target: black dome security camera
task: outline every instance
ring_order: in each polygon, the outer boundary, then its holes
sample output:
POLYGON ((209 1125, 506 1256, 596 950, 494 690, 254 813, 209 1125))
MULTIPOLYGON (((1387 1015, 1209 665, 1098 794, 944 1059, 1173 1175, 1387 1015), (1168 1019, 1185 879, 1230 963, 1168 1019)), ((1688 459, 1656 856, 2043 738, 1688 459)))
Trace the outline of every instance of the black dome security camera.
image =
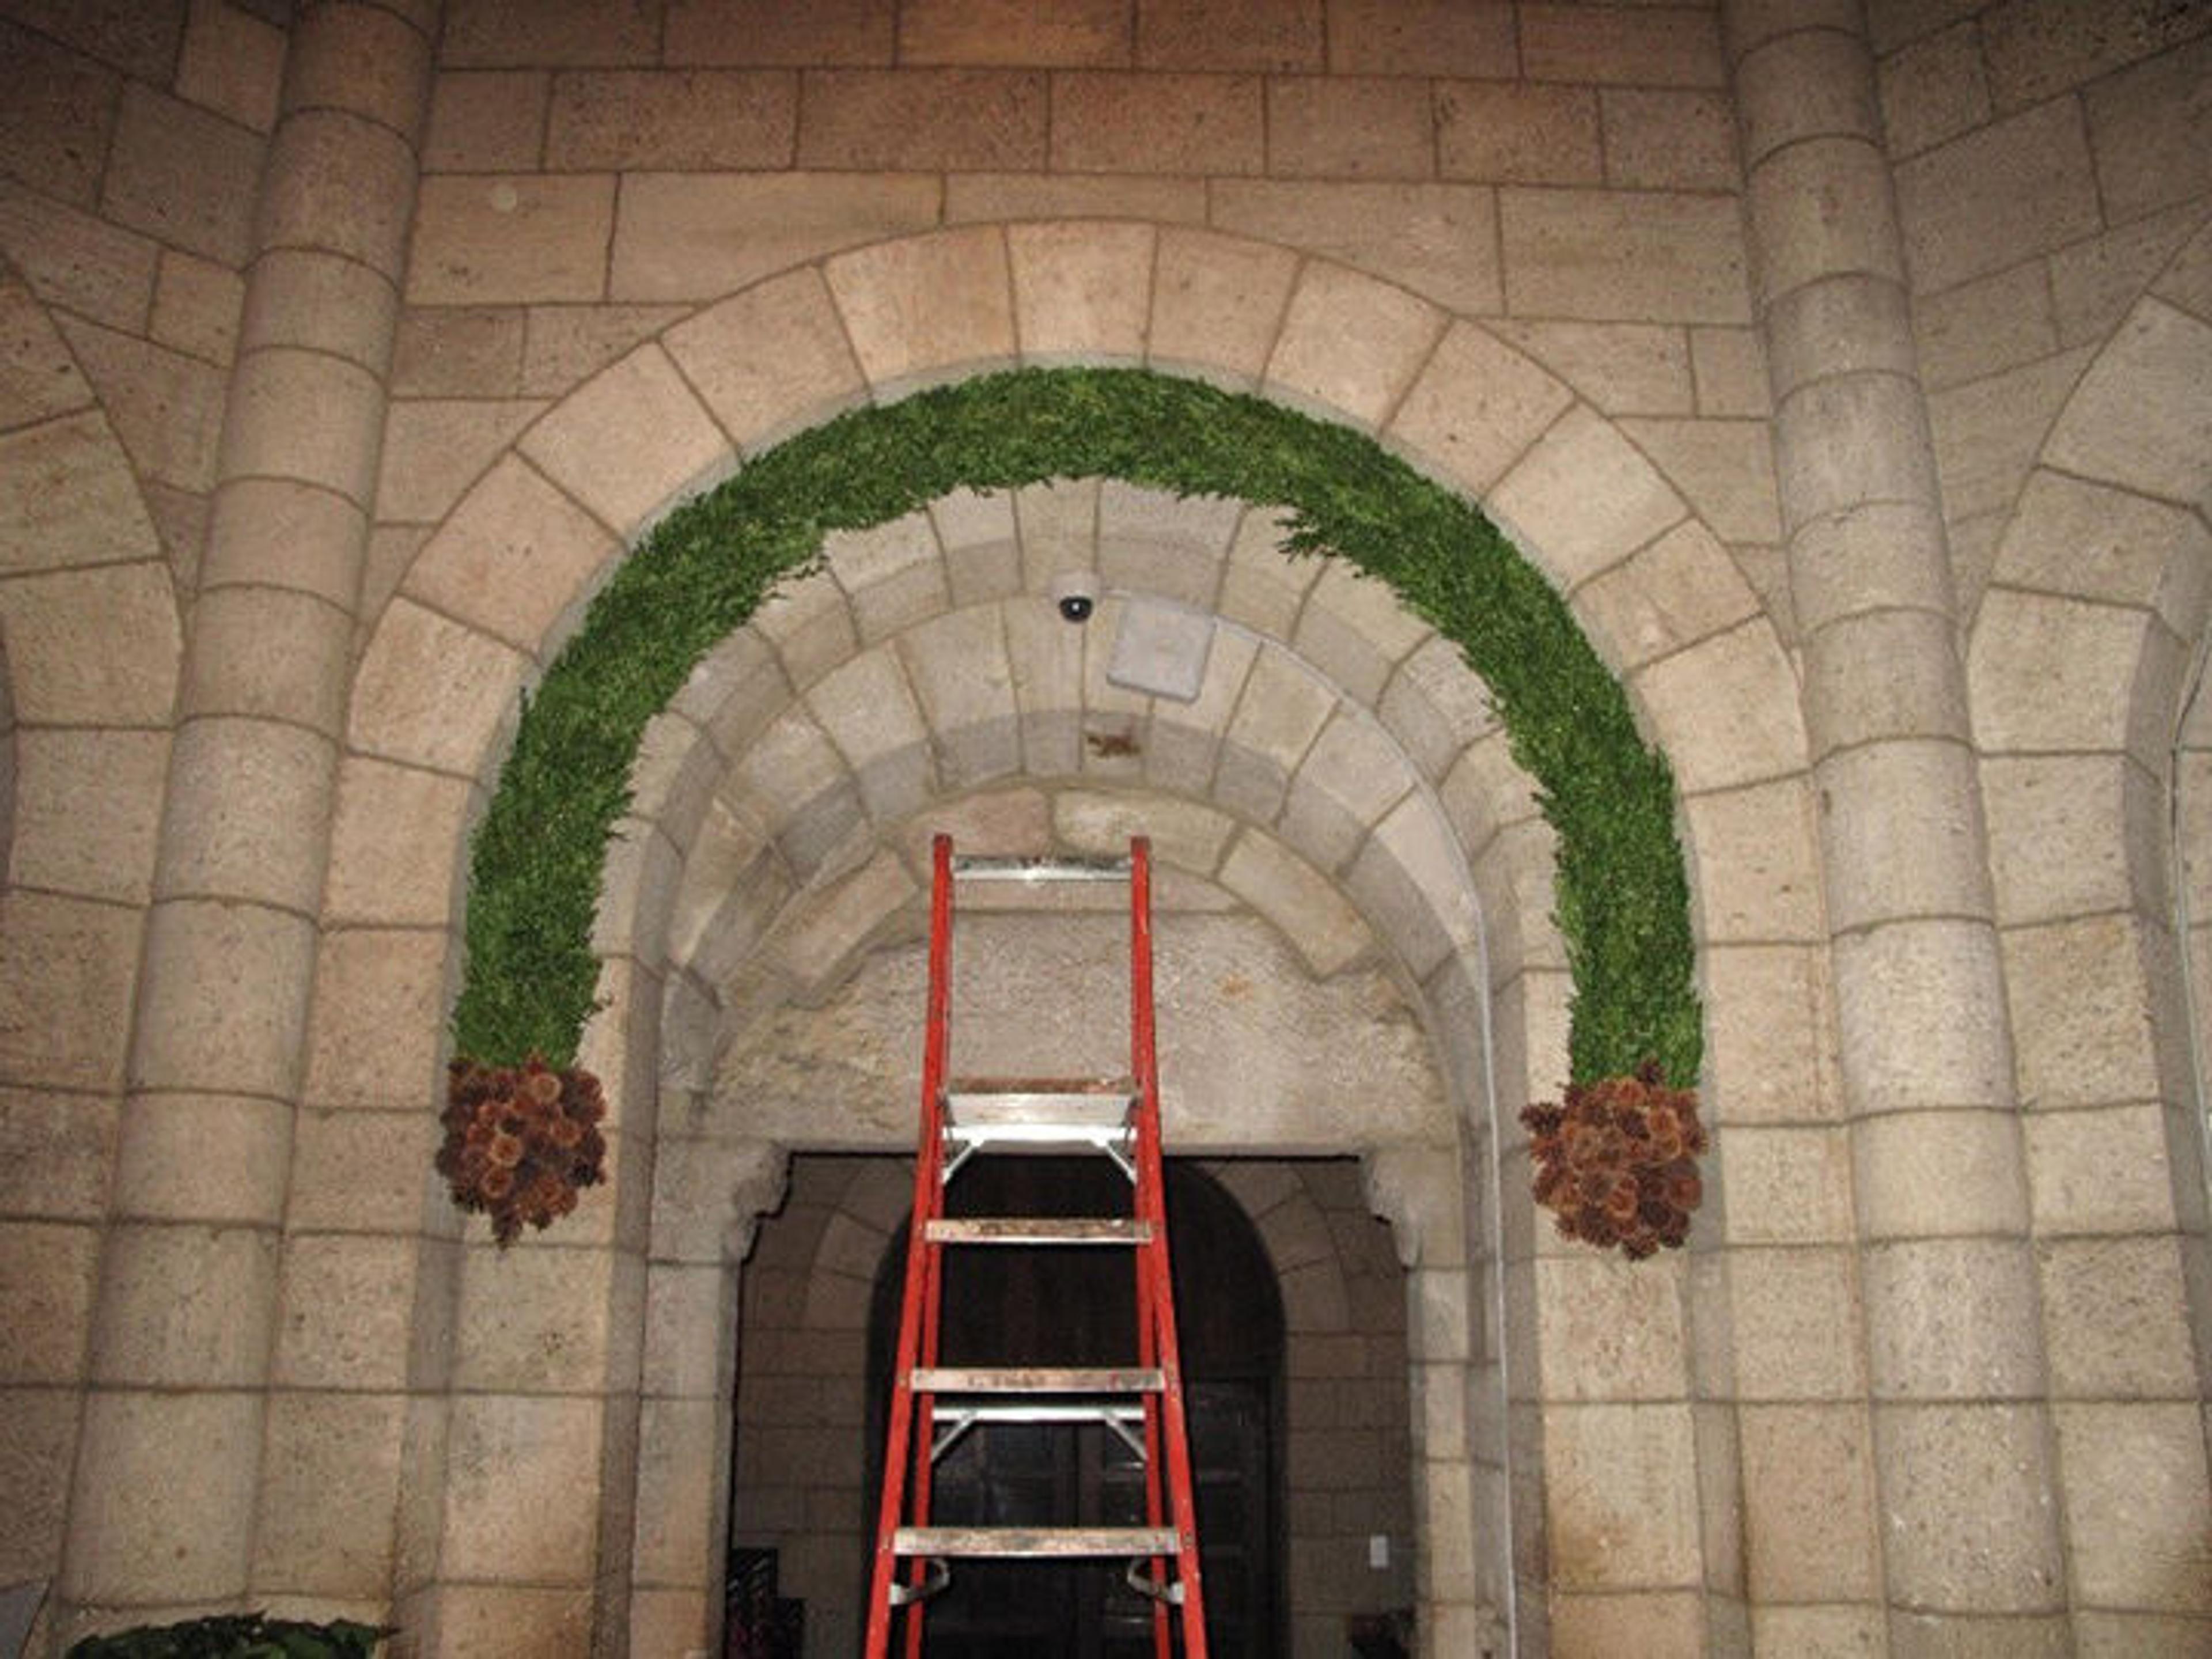
POLYGON ((1072 624, 1080 624, 1087 622, 1094 613, 1097 595, 1095 575, 1089 572, 1068 572, 1056 578, 1053 586, 1053 594, 1058 611, 1063 620, 1072 624))

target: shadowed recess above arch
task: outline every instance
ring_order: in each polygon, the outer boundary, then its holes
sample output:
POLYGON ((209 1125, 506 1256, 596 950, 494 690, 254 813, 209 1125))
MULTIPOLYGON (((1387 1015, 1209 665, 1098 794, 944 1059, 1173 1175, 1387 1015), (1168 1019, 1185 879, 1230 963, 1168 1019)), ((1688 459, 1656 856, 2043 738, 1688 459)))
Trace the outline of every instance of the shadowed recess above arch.
POLYGON ((957 489, 1005 490, 1054 477, 1104 477, 1190 496, 1226 496, 1288 512, 1287 551, 1347 557, 1458 645, 1489 690, 1517 761, 1534 779, 1558 842, 1555 903, 1575 984, 1569 1062, 1575 1082, 1623 1074, 1653 1059, 1685 1085, 1696 1080, 1702 1042, 1687 896, 1668 763, 1638 737, 1624 692, 1582 635, 1560 597, 1475 506, 1427 479, 1367 436, 1248 396, 1140 369, 1054 368, 988 374, 837 416, 749 461, 732 478, 671 511, 615 572, 523 709, 514 746, 473 844, 465 929, 466 972, 453 1020, 458 1050, 487 1063, 571 1062, 598 984, 590 936, 608 838, 628 799, 627 779, 647 720, 674 696, 702 656, 747 619, 776 585, 814 568, 826 533, 884 524, 957 489))

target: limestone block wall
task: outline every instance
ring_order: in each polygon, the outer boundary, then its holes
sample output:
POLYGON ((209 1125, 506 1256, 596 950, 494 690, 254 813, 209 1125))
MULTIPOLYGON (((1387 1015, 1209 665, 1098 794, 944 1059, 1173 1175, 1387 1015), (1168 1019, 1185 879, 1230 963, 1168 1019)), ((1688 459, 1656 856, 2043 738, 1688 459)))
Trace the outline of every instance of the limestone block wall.
MULTIPOLYGON (((0 1577, 52 1581, 59 1571, 81 1437, 98 1446, 104 1419, 82 1393, 88 1377, 116 1378, 137 1364, 144 1345, 94 1334, 119 1185, 173 1215, 206 1215, 252 1174, 195 1162, 189 1141, 139 1148, 133 1170, 115 1167, 137 980, 179 688, 183 607, 195 586, 229 371, 235 357, 252 210, 285 54, 283 27, 230 6, 173 6, 99 15, 72 8, 9 6, 0 15, 0 623, 9 680, 10 832, 0 918, 0 1482, 15 1496, 0 1526, 0 1577)), ((119 1594, 158 1600, 162 1593, 143 1574, 119 1594)), ((180 1518, 158 1500, 148 1506, 156 1530, 180 1518)))
POLYGON ((1441 1652, 1475 1649, 1516 1577, 1523 1651, 1929 1650, 1953 1638, 2160 1653, 2202 1644, 2205 1289, 2201 1014, 2179 972, 2205 927, 2196 881, 2212 356, 2204 9, 2133 0, 1640 5, 1145 0, 1022 21, 961 3, 332 4, 1 3, 0 608, 12 817, 0 914, 0 1568, 107 1622, 244 1594, 283 1607, 398 1611, 421 1652, 678 1651, 709 1630, 731 1327, 712 1320, 778 1150, 730 1143, 700 1106, 727 1011, 830 981, 894 931, 913 889, 896 825, 926 805, 1079 839, 1142 802, 1313 964, 1387 962, 1417 1001, 1455 1111, 1458 1191, 1406 1224, 1414 1517, 1441 1652), (466 841, 514 709, 603 571, 671 500, 801 424, 938 377, 1073 357, 1204 374, 1355 425, 1487 505, 1563 592, 1676 768, 1707 1000, 1712 1195, 1692 1255, 1633 1270, 1564 1248, 1530 1214, 1514 1111, 1560 1084, 1568 984, 1550 909, 1549 832, 1456 659, 1370 585, 1274 558, 1261 518, 1104 485, 951 500, 850 544, 726 645, 654 728, 599 925, 608 1004, 586 1046, 617 1099, 615 1181, 526 1261, 471 1242, 425 1174, 466 841), (1024 611, 1062 560, 1237 624, 1194 704, 1134 696, 1024 611), (1985 1559, 1949 1523, 2010 1516, 1985 1559), (1028 796, 1021 772, 1092 786, 1028 796))
POLYGON ((2202 1003, 2192 1008, 2183 962, 2203 904, 2195 846, 2203 629, 2212 550, 2200 508, 2207 482, 2203 451, 2212 307, 2200 271, 2208 236, 2200 230, 2139 297, 2060 409, 1999 544, 1971 653, 1984 775, 2006 803, 1991 837, 2026 1124, 2027 1167, 2074 1590, 2082 1629, 2119 1646, 2167 1644, 2206 1601, 2185 1516, 2212 1500, 2199 1435, 2205 1273, 2202 1003), (2069 661, 2064 689, 2024 672, 2022 652, 2053 653, 2069 661), (2123 1498, 2153 1466, 2164 1498, 2148 1506, 2123 1498), (2027 836, 2067 856, 2051 863, 2021 857, 2027 836))
POLYGON ((2212 31, 2197 7, 2008 1, 2004 3, 1935 7, 1876 3, 1869 8, 1885 133, 1911 287, 1912 315, 1961 597, 1970 614, 1989 576, 2002 529, 2059 410, 2098 349, 2212 209, 2203 85, 2212 73, 2212 31))
POLYGON ((0 1571, 13 1582, 49 1579, 58 1569, 80 1424, 104 1225, 108 1212, 133 986, 148 897, 181 643, 169 563, 127 455, 61 333, 12 270, 0 282, 7 349, 0 384, 0 621, 11 686, 8 741, 10 819, 7 890, 0 902, 0 1297, 9 1308, 0 1351, 0 1454, 15 1499, 0 1519, 0 1571), (97 626, 120 653, 104 663, 87 659, 82 641, 97 626))

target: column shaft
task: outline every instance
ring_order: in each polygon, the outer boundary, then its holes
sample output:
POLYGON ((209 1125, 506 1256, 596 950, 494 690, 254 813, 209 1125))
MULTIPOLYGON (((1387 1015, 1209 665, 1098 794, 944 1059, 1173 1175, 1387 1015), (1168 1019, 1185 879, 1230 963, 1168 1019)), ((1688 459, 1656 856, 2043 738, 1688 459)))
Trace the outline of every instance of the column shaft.
POLYGON ((239 1602, 248 1592, 293 1121, 301 1076, 337 757, 343 730, 355 615, 369 520, 436 18, 434 1, 325 0, 303 6, 290 40, 280 112, 266 156, 199 593, 194 605, 135 1016, 110 1236, 94 1316, 89 1395, 59 1587, 64 1631, 154 1620, 179 1609, 239 1602))
POLYGON ((2051 1499, 2050 1431, 2011 1048, 1944 525, 1910 319, 1909 294, 1861 8, 1836 0, 1732 0, 1728 7, 1760 313, 1775 396, 1777 472, 1805 663, 1805 718, 1814 754, 1844 1096, 1853 1127, 1860 1254, 1890 1646, 1899 1655, 1966 1650, 2064 1651, 2064 1573, 2051 1499))

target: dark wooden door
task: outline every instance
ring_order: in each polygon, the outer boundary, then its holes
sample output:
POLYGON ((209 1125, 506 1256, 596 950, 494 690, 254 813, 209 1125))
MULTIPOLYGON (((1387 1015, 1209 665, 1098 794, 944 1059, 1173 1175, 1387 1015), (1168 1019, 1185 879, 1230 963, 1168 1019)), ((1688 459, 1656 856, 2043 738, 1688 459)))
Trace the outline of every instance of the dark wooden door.
MULTIPOLYGON (((1212 1653, 1218 1659, 1259 1659, 1279 1651, 1275 1562, 1279 1517, 1273 1468, 1280 1389, 1281 1315, 1272 1272, 1241 1211, 1204 1176, 1170 1164, 1168 1197, 1212 1653)), ((941 1356, 947 1364, 1121 1365, 1135 1362, 1133 1267, 1126 1250, 994 1249, 948 1253, 941 1356)), ((928 1604, 927 1659, 1153 1659, 1151 1604, 1125 1583, 1126 1562, 956 1562, 951 1587, 928 1604)), ((936 1464, 932 1520, 940 1524, 1141 1524, 1144 1507, 1143 1460, 1107 1427, 1001 1424, 969 1430, 936 1464)), ((1103 1161, 1034 1158, 981 1162, 958 1176, 947 1199, 950 1213, 1126 1214, 1127 1183, 1103 1161)), ((872 1443, 878 1458, 904 1249, 896 1247, 879 1275, 874 1324, 872 1443)))

